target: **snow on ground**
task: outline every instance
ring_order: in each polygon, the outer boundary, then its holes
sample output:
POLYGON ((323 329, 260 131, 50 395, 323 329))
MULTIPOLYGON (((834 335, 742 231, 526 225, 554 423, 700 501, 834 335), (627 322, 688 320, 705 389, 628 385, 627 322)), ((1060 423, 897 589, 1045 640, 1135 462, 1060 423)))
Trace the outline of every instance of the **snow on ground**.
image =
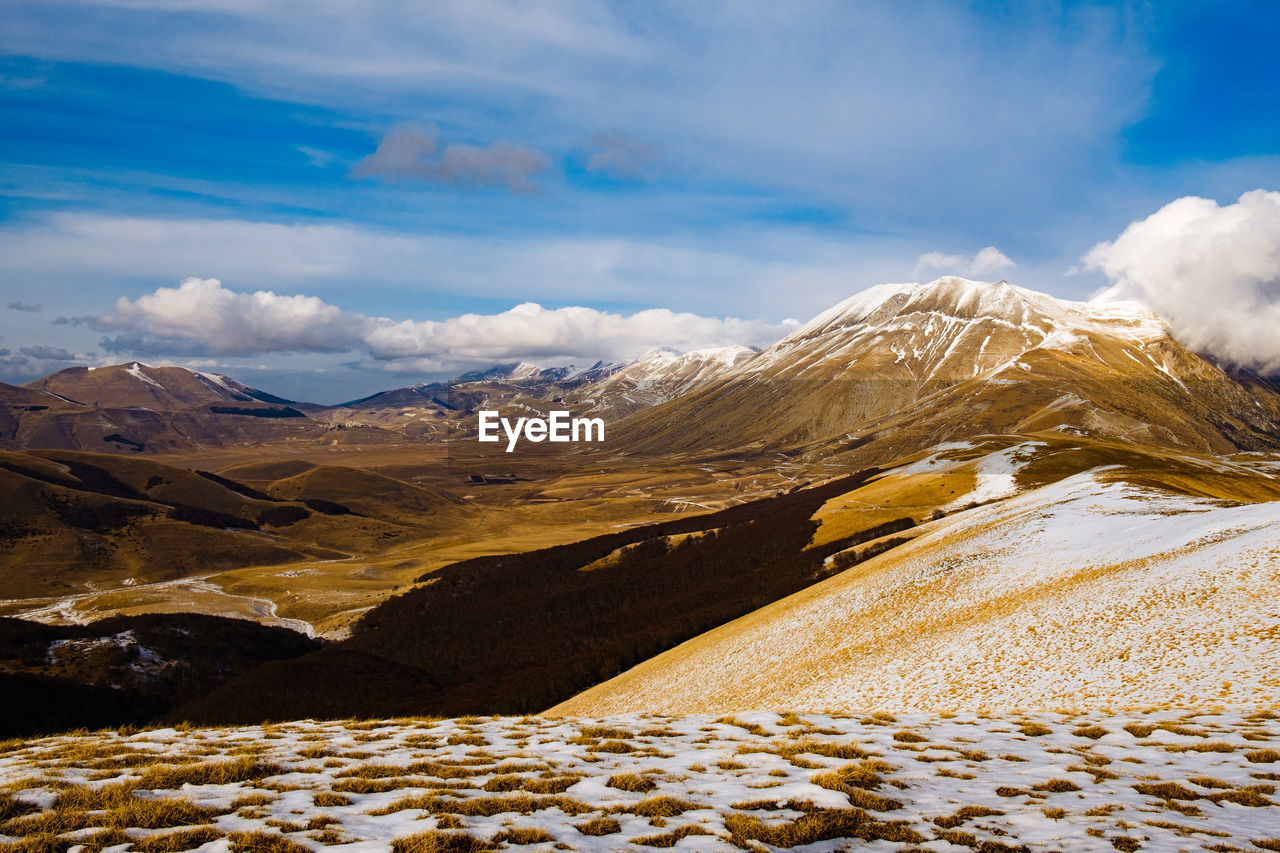
POLYGON ((940 519, 916 539, 662 653, 562 704, 556 712, 592 715, 648 710, 670 713, 728 712, 738 708, 782 707, 804 710, 999 711, 1054 708, 1249 707, 1280 703, 1280 610, 1275 593, 1280 580, 1280 502, 1236 505, 1166 493, 1106 478, 1123 472, 1099 468, 1023 494, 940 519))
POLYGON ((499 845, 529 849, 615 850, 654 847, 707 850, 776 848, 957 851, 1280 850, 1280 812, 1274 795, 1280 775, 1280 715, 1266 711, 1252 714, 1097 714, 848 716, 743 713, 735 717, 628 715, 600 719, 516 717, 370 722, 301 722, 255 727, 102 732, 0 744, 0 841, 14 850, 64 850, 74 841, 85 851, 266 850, 297 853, 332 845, 357 853, 493 849, 499 845))
POLYGON ((962 441, 938 444, 931 448, 928 454, 913 462, 893 468, 886 475, 890 477, 901 478, 923 474, 936 475, 969 469, 974 474, 974 487, 941 509, 951 512, 972 504, 986 503, 1015 495, 1020 491, 1015 478, 1023 466, 1035 458, 1037 451, 1049 446, 1043 442, 1025 441, 974 459, 970 453, 975 447, 974 443, 962 441))
POLYGON ((1015 495, 1019 490, 1015 478, 1023 465, 1035 457, 1037 449, 1047 447, 1044 442, 1025 442, 981 457, 974 465, 976 484, 973 490, 942 508, 949 512, 972 503, 984 503, 1015 495))

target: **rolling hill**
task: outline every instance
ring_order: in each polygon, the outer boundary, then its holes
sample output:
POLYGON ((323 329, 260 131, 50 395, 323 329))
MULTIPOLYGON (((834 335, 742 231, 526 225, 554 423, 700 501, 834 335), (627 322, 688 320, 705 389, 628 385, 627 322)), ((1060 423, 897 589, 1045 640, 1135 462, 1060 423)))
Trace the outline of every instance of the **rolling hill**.
POLYGON ((308 417, 325 409, 279 398, 219 374, 201 372, 179 367, 155 367, 136 362, 97 368, 71 367, 20 387, 0 387, 0 449, 71 449, 120 454, 180 452, 202 447, 219 447, 301 439, 316 440, 330 428, 308 417))

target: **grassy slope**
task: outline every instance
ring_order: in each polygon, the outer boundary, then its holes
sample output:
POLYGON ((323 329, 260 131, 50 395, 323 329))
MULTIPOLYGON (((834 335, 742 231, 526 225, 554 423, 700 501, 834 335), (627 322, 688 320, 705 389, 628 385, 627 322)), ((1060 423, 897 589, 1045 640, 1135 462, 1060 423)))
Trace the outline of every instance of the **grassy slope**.
MULTIPOLYGON (((1268 592, 1280 578, 1280 554, 1271 535, 1280 522, 1280 484, 1273 476, 1221 459, 1146 454, 1132 448, 1057 439, 1025 461, 1014 479, 1026 494, 943 518, 915 531, 914 540, 681 646, 554 708, 557 713, 611 713, 641 709, 676 713, 764 707, 919 709, 1145 706, 1155 702, 1237 705, 1280 700, 1280 682, 1267 662, 1280 654, 1268 592), (1109 463, 1095 478, 1078 472, 1109 463)), ((961 449, 942 453, 931 477, 920 463, 830 502, 820 509, 817 542, 842 531, 848 512, 859 518, 920 499, 927 486, 976 479, 983 459, 961 449)))

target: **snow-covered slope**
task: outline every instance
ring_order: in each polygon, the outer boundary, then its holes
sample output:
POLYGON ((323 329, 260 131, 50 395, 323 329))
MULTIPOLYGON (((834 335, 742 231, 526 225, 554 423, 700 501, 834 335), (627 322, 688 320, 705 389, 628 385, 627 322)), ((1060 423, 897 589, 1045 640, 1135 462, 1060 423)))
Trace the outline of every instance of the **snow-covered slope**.
POLYGON ((1 832, 19 850, 88 846, 157 850, 305 850, 337 845, 352 851, 447 851, 504 849, 610 851, 667 848, 708 851, 771 850, 966 851, 1273 850, 1280 835, 1280 811, 1270 798, 1278 735, 1274 714, 1161 713, 1012 716, 932 715, 848 717, 764 712, 731 717, 631 715, 601 719, 517 717, 289 723, 225 729, 152 729, 59 736, 9 744, 0 766, 8 784, 1 832))
MULTIPOLYGON (((1235 504, 1136 485, 1160 472, 1103 467, 935 521, 918 538, 658 656, 554 709, 558 712, 596 714, 640 710, 679 713, 755 708, 922 710, 1039 709, 1069 707, 1144 707, 1157 704, 1239 707, 1280 702, 1280 614, 1273 591, 1280 582, 1280 501, 1235 504)), ((1024 443, 967 462, 969 478, 950 481, 955 507, 1003 496, 1038 448, 1024 443)), ((899 479, 946 475, 953 466, 943 452, 887 475, 899 479)), ((834 541, 824 528, 839 523, 840 507, 819 513, 817 538, 834 541)), ((844 507, 861 510, 877 485, 851 495, 844 507)), ((1169 477, 1190 489, 1192 478, 1169 477)))
POLYGON ((756 355, 756 351, 743 345, 695 350, 683 353, 670 348, 660 348, 649 351, 605 377, 580 388, 566 400, 576 411, 607 415, 614 418, 622 417, 675 398, 695 389, 722 379, 756 355))

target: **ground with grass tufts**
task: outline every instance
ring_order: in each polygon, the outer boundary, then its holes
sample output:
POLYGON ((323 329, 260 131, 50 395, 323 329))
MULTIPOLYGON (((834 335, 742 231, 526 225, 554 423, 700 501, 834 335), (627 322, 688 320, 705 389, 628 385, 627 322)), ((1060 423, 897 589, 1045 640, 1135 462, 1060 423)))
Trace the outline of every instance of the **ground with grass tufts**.
POLYGON ((733 717, 628 715, 600 719, 509 717, 364 722, 303 722, 257 727, 96 732, 0 743, 0 844, 13 851, 262 851, 300 853, 325 846, 402 853, 510 848, 615 850, 654 847, 709 850, 786 848, 950 851, 1085 850, 1280 850, 1280 716, 1272 712, 1184 714, 1163 711, 1120 715, 1095 714, 846 716, 751 713, 733 717))

